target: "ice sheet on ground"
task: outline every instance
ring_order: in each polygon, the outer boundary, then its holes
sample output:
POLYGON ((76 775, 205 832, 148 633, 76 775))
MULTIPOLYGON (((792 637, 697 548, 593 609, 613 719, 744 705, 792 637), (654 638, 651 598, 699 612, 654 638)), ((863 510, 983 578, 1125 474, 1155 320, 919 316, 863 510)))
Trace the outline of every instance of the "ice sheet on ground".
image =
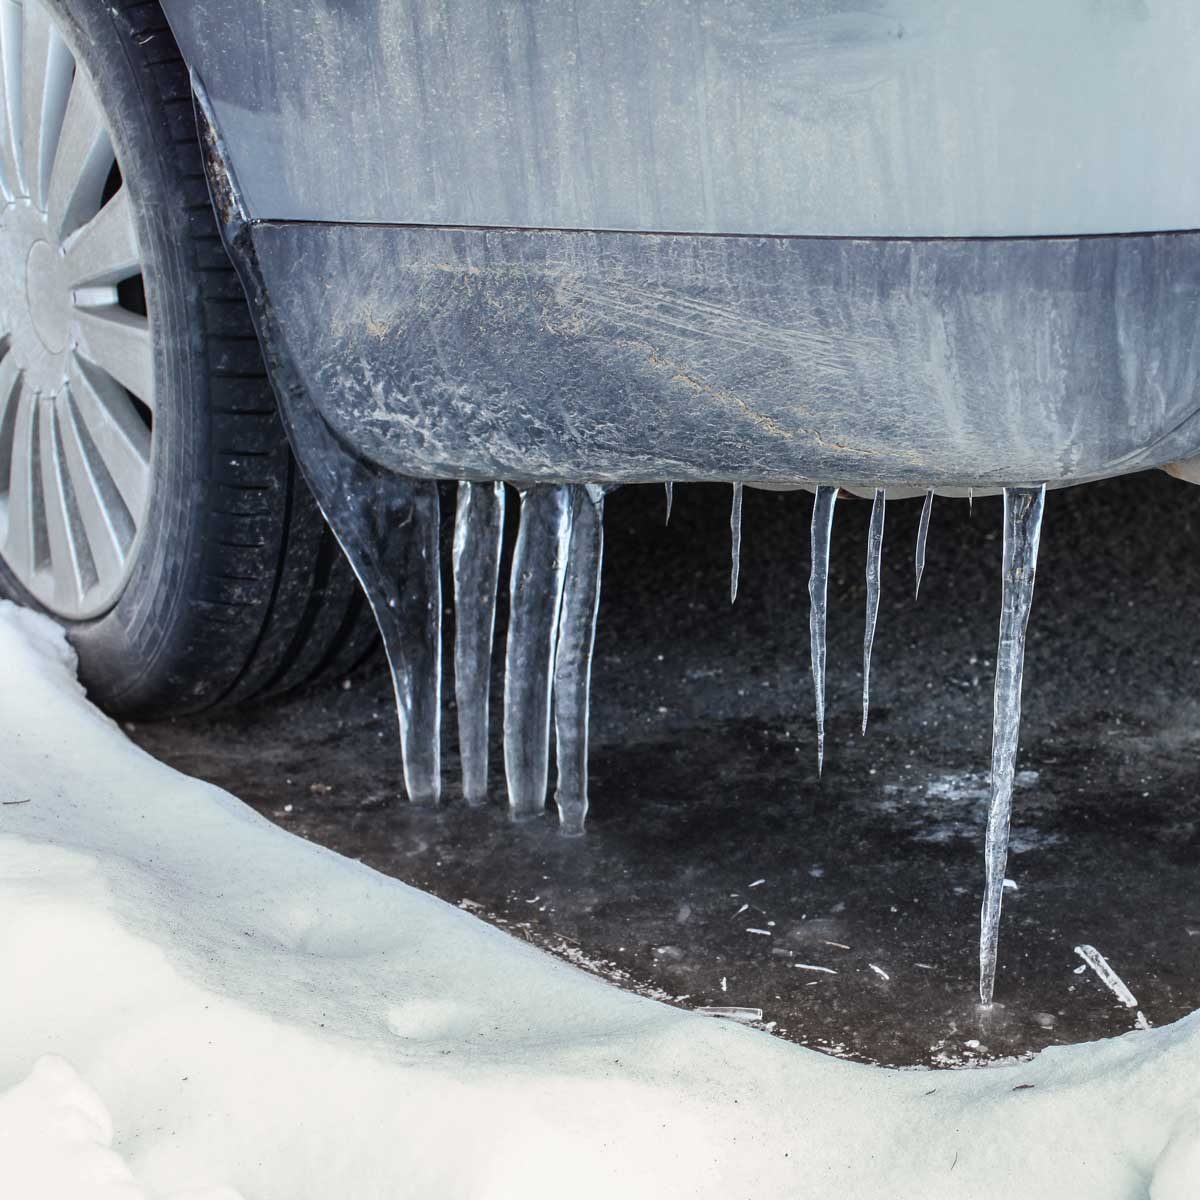
MULTIPOLYGON (((906 835, 913 842, 943 844, 966 842, 976 846, 986 819, 990 787, 989 772, 964 770, 942 773, 919 784, 884 783, 882 794, 866 793, 862 800, 882 814, 903 815, 906 835)), ((1014 783, 1018 798, 1009 851, 1019 854, 1060 844, 1065 839, 1060 832, 1045 830, 1045 812, 1053 810, 1053 798, 1041 796, 1038 788, 1039 772, 1027 769, 1016 772, 1014 783)))
POLYGON ((814 1197, 1131 1198, 1190 1198, 1200 1151, 1200 1017, 1093 1045, 1047 1051, 1031 1062, 962 1072, 893 1071, 840 1062, 728 1020, 714 1020, 621 992, 439 901, 274 827, 221 790, 182 776, 145 755, 83 698, 61 630, 45 619, 0 603, 0 800, 0 828, 0 1150, 0 1195, 45 1200, 121 1197, 292 1200, 452 1197, 814 1197), (53 1173, 90 1158, 100 1181, 91 1190, 53 1173), (46 1111, 68 1110, 53 1136, 46 1111))

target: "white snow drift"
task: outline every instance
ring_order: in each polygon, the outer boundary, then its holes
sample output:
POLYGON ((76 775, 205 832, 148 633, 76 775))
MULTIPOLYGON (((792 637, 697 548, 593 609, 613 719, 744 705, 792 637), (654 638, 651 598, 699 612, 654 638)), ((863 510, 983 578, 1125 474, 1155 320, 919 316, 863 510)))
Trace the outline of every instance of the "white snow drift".
POLYGON ((686 1013, 620 992, 432 898, 274 828, 226 793, 178 774, 143 754, 84 699, 63 634, 51 621, 0 603, 0 1196, 40 1199, 317 1200, 417 1197, 656 1197, 967 1197, 1191 1200, 1200 1190, 1200 1016, 1095 1045, 1047 1052, 1031 1063, 964 1072, 887 1071, 839 1062, 731 1023, 686 1013))

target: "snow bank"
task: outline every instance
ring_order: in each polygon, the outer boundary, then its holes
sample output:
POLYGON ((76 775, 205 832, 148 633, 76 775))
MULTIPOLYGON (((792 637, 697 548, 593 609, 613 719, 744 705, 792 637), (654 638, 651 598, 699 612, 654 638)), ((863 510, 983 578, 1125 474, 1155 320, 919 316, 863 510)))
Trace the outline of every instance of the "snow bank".
POLYGON ((964 1072, 889 1071, 841 1062, 721 1020, 681 1012, 616 990, 426 895, 281 831, 220 790, 178 774, 142 753, 84 699, 62 632, 50 621, 0 602, 0 1195, 24 1200, 159 1197, 177 1200, 514 1197, 763 1197, 1194 1198, 1200 1176, 1200 1013, 1169 1027, 1042 1055, 1031 1063, 964 1072))

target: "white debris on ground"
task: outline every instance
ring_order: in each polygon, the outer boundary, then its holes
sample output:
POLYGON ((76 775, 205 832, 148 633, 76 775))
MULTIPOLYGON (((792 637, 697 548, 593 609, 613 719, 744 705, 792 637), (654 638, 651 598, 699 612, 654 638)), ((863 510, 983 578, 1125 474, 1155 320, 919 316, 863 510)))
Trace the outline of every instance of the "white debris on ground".
POLYGON ((1091 945, 1079 945, 1074 948, 1074 953, 1084 960, 1085 965, 1091 967, 1100 979, 1125 1007, 1136 1008, 1138 1003, 1135 996, 1126 984, 1113 969, 1105 957, 1091 945))
MULTIPOLYGON (((1111 966, 1105 956, 1092 946, 1084 944, 1075 947, 1074 952, 1083 959, 1085 965, 1092 968, 1100 979, 1125 1007, 1137 1009, 1138 1001, 1126 983, 1111 966)), ((1143 1013, 1139 1008, 1136 1014, 1135 1027, 1139 1029, 1147 1029, 1152 1027, 1143 1013)))
POLYGON ((694 1011, 709 1016, 730 1019, 748 1023, 757 1023, 763 1020, 763 1009, 738 1006, 707 1006, 698 1008, 694 1011))
POLYGON ((51 621, 0 603, 0 1078, 0 1196, 34 1200, 313 1200, 412 1197, 667 1197, 1034 1198, 1192 1200, 1200 1156, 1200 1016, 1089 1046, 1050 1049, 1030 1062, 958 1072, 891 1071, 839 1061, 728 1020, 714 1020, 624 993, 428 896, 276 828, 222 791, 174 772, 143 753, 83 698, 62 633, 51 621))

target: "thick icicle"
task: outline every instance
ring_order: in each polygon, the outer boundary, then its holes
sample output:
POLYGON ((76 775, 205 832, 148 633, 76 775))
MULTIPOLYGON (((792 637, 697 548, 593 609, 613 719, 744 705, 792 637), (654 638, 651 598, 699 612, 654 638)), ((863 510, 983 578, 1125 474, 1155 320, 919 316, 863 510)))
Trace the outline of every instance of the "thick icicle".
MULTIPOLYGON (((368 594, 386 649, 398 712, 405 786, 411 804, 437 805, 441 792, 441 623, 440 502, 436 481, 401 481, 394 476, 387 482, 394 496, 399 496, 403 485, 404 505, 388 505, 372 516, 376 522, 395 522, 393 528, 374 535, 358 535, 358 545, 349 544, 339 531, 339 538, 368 594)), ((366 508, 370 500, 364 495, 361 507, 366 508)))
POLYGON ((985 844, 985 891, 981 914, 979 996, 984 1005, 990 1005, 993 997, 1002 899, 1009 840, 1013 781, 1020 723, 1020 705, 1026 628, 1032 601, 1045 495, 1045 486, 1039 488, 1004 488, 1003 593, 994 692, 990 801, 985 844))
POLYGON ((880 599, 880 571, 886 507, 886 491, 881 488, 875 490, 870 522, 866 567, 866 612, 863 651, 862 733, 866 734, 869 709, 871 659, 880 599))
POLYGON ((458 486, 453 552, 453 572, 456 633, 454 650, 456 694, 463 795, 469 805, 479 805, 486 799, 488 770, 489 699, 496 599, 505 504, 504 484, 460 482, 458 486))
POLYGON ((440 500, 436 481, 410 479, 374 468, 346 453, 320 422, 311 422, 302 414, 309 427, 291 444, 302 445, 309 483, 371 605, 387 656, 397 710, 405 789, 411 804, 437 805, 441 792, 441 623, 440 500))
POLYGON ((926 492, 918 529, 915 557, 915 589, 914 596, 919 596, 919 589, 925 565, 927 539, 934 493, 932 488, 926 492))
POLYGON ((507 639, 504 696, 504 758, 511 815, 517 820, 543 812, 547 793, 551 703, 557 633, 571 525, 571 489, 564 485, 539 484, 520 489, 521 510, 510 580, 510 613, 507 639))
POLYGON ((817 487, 814 500, 811 528, 811 560, 809 585, 810 605, 810 647, 815 699, 818 745, 818 773, 823 772, 824 737, 827 590, 830 544, 835 505, 838 492, 838 487, 822 485, 817 487))
POLYGON ((557 784, 555 796, 562 834, 572 836, 582 835, 588 807, 588 733, 591 673, 596 625, 599 608, 603 551, 603 510, 605 489, 597 485, 572 486, 572 511, 570 539, 559 626, 555 668, 554 705, 557 757, 557 784))
POLYGON ((664 525, 669 525, 672 510, 673 500, 673 482, 669 481, 664 483, 665 493, 665 510, 664 525))
POLYGON ((968 491, 969 515, 973 517, 973 488, 969 486, 968 491))
POLYGON ((740 571, 740 553, 741 549, 743 484, 733 484, 732 502, 730 519, 731 537, 731 560, 730 597, 731 603, 736 602, 740 571))

